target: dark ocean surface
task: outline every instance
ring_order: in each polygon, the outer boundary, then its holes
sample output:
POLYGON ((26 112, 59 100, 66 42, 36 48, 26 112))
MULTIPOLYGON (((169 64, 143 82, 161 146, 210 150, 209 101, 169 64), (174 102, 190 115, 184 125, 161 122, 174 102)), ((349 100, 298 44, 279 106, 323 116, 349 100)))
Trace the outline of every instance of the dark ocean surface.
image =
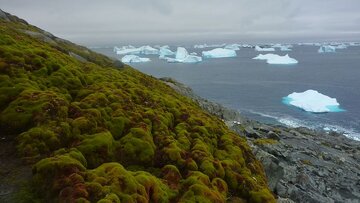
MULTIPOLYGON (((296 65, 269 65, 264 61, 251 59, 261 53, 249 48, 242 48, 237 53, 237 58, 205 59, 202 63, 192 64, 170 63, 158 59, 157 55, 146 55, 153 61, 146 63, 134 63, 130 65, 135 68, 154 77, 171 77, 189 86, 200 96, 232 108, 253 119, 268 123, 280 123, 294 127, 303 126, 318 129, 328 129, 340 131, 352 138, 360 140, 360 46, 355 46, 339 50, 335 53, 329 53, 321 54, 317 53, 318 46, 299 46, 295 45, 290 52, 271 52, 281 55, 288 54, 300 62, 296 65), (317 114, 306 112, 300 109, 283 104, 282 98, 293 92, 302 92, 310 89, 316 90, 330 97, 336 98, 344 112, 328 113, 317 114)), ((119 59, 123 56, 114 55, 113 48, 93 48, 96 51, 119 59)), ((185 46, 189 53, 196 52, 199 56, 203 50, 210 50, 213 48, 195 49, 190 46, 185 46)), ((172 50, 176 51, 176 46, 170 46, 172 50)))

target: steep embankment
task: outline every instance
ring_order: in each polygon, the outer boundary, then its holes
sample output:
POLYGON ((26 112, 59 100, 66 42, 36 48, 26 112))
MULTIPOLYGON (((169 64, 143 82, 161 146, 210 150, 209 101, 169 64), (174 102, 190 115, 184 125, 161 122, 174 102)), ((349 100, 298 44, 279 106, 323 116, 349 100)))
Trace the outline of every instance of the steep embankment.
POLYGON ((230 201, 251 202, 274 202, 274 198, 269 191, 262 166, 255 158, 245 140, 231 131, 217 118, 203 111, 191 100, 180 95, 166 85, 129 67, 49 34, 15 17, 0 11, 0 128, 2 145, 7 142, 12 150, 11 140, 15 140, 17 155, 29 165, 13 164, 12 168, 32 167, 32 174, 28 186, 19 189, 7 173, 3 172, 10 160, 2 162, 0 173, 3 188, 12 186, 16 190, 4 193, 7 197, 0 197, 7 200, 15 196, 26 202, 36 201, 49 202, 59 201, 100 202, 220 202, 230 201))
MULTIPOLYGON (((328 132, 311 130, 306 128, 289 128, 284 126, 274 125, 269 125, 250 120, 243 117, 235 110, 228 109, 218 104, 204 99, 194 94, 190 88, 170 78, 160 79, 181 94, 193 99, 201 107, 206 111, 224 120, 230 128, 242 135, 247 136, 247 140, 255 155, 263 163, 268 180, 269 187, 273 192, 281 197, 290 198, 296 202, 326 203, 333 202, 352 202, 356 203, 360 202, 360 189, 359 185, 360 175, 360 142, 349 139, 343 135, 335 132, 328 132)), ((282 199, 277 202, 293 202, 288 199, 286 200, 282 199)))

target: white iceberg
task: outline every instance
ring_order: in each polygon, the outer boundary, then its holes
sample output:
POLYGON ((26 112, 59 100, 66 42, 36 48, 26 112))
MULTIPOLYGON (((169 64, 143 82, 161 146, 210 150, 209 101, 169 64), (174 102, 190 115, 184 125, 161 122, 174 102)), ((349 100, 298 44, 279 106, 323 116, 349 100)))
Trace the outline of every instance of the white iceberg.
POLYGON ((336 52, 336 48, 334 46, 328 45, 323 45, 322 47, 321 45, 318 51, 318 53, 332 53, 336 52))
POLYGON ((322 94, 317 91, 313 90, 307 90, 307 91, 299 93, 295 92, 290 94, 286 97, 283 98, 283 103, 297 107, 309 112, 319 113, 332 112, 338 112, 345 111, 339 107, 340 105, 335 98, 332 98, 322 94))
POLYGON ((336 49, 346 49, 348 46, 344 44, 338 44, 340 45, 336 45, 335 48, 336 49))
POLYGON ((160 57, 163 56, 167 56, 176 54, 174 52, 170 50, 168 46, 162 46, 164 47, 160 47, 159 53, 160 57))
POLYGON ((151 60, 148 58, 142 58, 136 55, 124 55, 126 56, 122 57, 121 61, 124 63, 135 63, 148 62, 151 60))
POLYGON ((291 47, 285 46, 281 47, 280 46, 280 51, 293 51, 289 48, 291 47))
POLYGON ((141 50, 139 48, 135 48, 135 47, 128 45, 130 46, 124 46, 120 48, 116 47, 114 47, 114 52, 119 55, 134 54, 140 54, 141 50))
POLYGON ((114 52, 119 55, 124 55, 128 54, 132 55, 137 54, 143 54, 147 55, 152 54, 159 54, 159 50, 147 45, 137 48, 133 46, 129 45, 130 46, 123 46, 122 48, 114 47, 114 52))
POLYGON ((198 45, 194 45, 194 48, 197 49, 211 48, 222 47, 223 47, 227 44, 223 43, 225 44, 215 44, 209 45, 205 43, 206 44, 198 45))
POLYGON ((228 45, 227 45, 223 48, 226 49, 237 51, 241 49, 238 47, 242 47, 241 46, 240 44, 230 44, 228 45))
POLYGON ((280 56, 276 54, 268 54, 262 55, 264 54, 259 54, 259 55, 253 58, 253 59, 260 60, 266 60, 268 64, 272 64, 287 65, 296 64, 299 62, 295 59, 288 56, 290 55, 286 54, 285 56, 280 56))
POLYGON ((215 49, 208 51, 204 51, 202 52, 202 56, 205 58, 217 58, 232 57, 236 57, 237 55, 235 50, 226 49, 220 48, 215 48, 215 49))
POLYGON ((259 46, 255 46, 255 50, 258 51, 270 52, 275 51, 275 49, 271 47, 272 48, 263 48, 259 46))
POLYGON ((177 50, 175 58, 164 57, 160 58, 168 61, 166 62, 173 63, 194 63, 201 62, 202 60, 202 58, 198 56, 193 55, 189 55, 187 51, 184 47, 178 47, 177 50))
POLYGON ((255 46, 248 44, 242 44, 241 47, 246 48, 253 48, 255 46))
POLYGON ((141 54, 150 55, 157 55, 159 54, 159 50, 147 45, 148 46, 143 46, 139 48, 141 50, 141 54))

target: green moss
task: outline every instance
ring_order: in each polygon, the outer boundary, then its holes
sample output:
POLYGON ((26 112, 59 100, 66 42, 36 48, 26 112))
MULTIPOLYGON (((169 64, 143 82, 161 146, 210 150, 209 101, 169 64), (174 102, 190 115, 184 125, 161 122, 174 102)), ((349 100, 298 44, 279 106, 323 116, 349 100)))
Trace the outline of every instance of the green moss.
POLYGON ((190 100, 178 94, 168 86, 150 76, 145 75, 128 66, 115 63, 110 59, 64 40, 54 39, 49 43, 24 33, 24 29, 42 33, 42 31, 19 20, 8 22, 0 19, 0 131, 16 137, 18 152, 22 157, 40 160, 34 165, 33 188, 32 194, 43 202, 167 202, 224 202, 228 196, 250 202, 275 202, 267 187, 266 178, 261 165, 255 158, 245 140, 228 130, 222 121, 202 111, 199 106, 190 100), (70 55, 70 51, 86 59, 81 61, 70 55))
POLYGON ((144 130, 140 128, 132 128, 128 134, 123 137, 119 140, 118 154, 123 162, 129 164, 129 165, 136 164, 147 166, 151 166, 153 164, 156 146, 153 142, 152 137, 149 133, 144 130))
POLYGON ((49 153, 57 149, 61 146, 60 141, 58 135, 54 132, 44 127, 35 127, 24 133, 18 136, 18 140, 20 144, 18 145, 19 151, 23 157, 30 157, 39 156, 40 154, 49 153))
POLYGON ((102 132, 104 133, 100 133, 91 135, 86 135, 82 142, 80 144, 77 148, 83 154, 87 161, 88 165, 88 166, 92 168, 100 165, 105 162, 110 161, 113 159, 114 147, 114 140, 110 132, 102 132))

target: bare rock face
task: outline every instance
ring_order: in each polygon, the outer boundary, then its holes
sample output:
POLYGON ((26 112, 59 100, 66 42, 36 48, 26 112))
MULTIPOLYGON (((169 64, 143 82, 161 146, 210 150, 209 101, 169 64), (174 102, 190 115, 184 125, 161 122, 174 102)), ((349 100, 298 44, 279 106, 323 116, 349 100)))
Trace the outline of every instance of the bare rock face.
POLYGON ((257 132, 263 140, 273 140, 273 142, 259 142, 259 138, 248 137, 249 142, 257 158, 262 162, 268 177, 269 185, 273 192, 282 197, 289 198, 296 202, 360 202, 360 160, 359 158, 360 142, 349 139, 342 135, 335 133, 318 132, 304 128, 300 128, 294 129, 281 126, 271 126, 254 122, 247 122, 249 123, 238 125, 233 125, 231 128, 240 134, 248 135, 244 129, 244 125, 248 129, 250 128, 257 132))
POLYGON ((180 93, 193 99, 205 110, 212 114, 216 115, 225 121, 229 127, 241 136, 246 136, 249 144, 257 158, 261 161, 267 174, 269 187, 279 196, 278 201, 280 203, 296 202, 305 203, 324 203, 341 202, 360 203, 360 142, 351 140, 340 134, 332 132, 333 133, 320 132, 305 128, 290 128, 282 126, 276 126, 264 124, 244 118, 238 112, 226 108, 220 105, 201 98, 193 93, 190 88, 169 78, 165 78, 166 83, 180 93))
POLYGON ((9 20, 6 13, 0 9, 0 19, 5 19, 3 20, 9 21, 9 20))

